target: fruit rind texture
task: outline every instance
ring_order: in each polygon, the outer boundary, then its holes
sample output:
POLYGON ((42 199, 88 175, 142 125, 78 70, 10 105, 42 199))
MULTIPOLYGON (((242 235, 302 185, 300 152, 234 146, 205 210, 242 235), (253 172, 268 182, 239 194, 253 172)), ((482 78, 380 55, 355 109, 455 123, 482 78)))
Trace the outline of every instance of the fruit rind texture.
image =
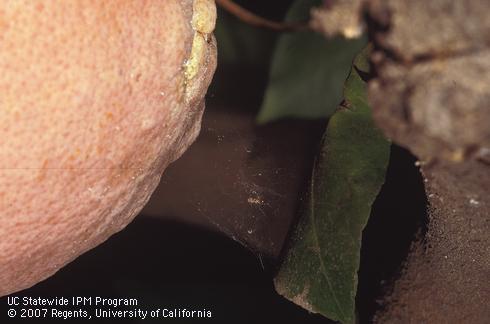
POLYGON ((20 0, 0 2, 0 137, 0 287, 0 297, 27 288, 47 278, 78 256, 98 245, 123 228, 138 214, 159 182, 163 170, 183 153, 199 133, 205 94, 216 66, 216 44, 211 33, 215 17, 211 13, 208 21, 195 20, 195 7, 204 6, 205 11, 199 11, 202 19, 203 13, 211 10, 209 1, 205 5, 189 0, 101 0, 40 1, 20 0), (206 39, 197 54, 192 50, 195 37, 206 39), (186 72, 189 61, 198 58, 191 79, 186 72))

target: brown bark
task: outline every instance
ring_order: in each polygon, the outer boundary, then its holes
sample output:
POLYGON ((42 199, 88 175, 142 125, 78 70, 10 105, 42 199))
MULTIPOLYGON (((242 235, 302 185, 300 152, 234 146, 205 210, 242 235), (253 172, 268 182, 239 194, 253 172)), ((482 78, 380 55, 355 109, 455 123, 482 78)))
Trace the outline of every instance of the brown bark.
POLYGON ((417 0, 413 1, 395 0, 373 0, 369 2, 370 30, 375 40, 376 50, 372 58, 377 77, 370 85, 369 94, 377 123, 394 141, 408 148, 421 159, 430 206, 430 217, 427 234, 413 244, 413 251, 407 260, 402 274, 385 301, 384 310, 377 315, 376 322, 389 323, 485 323, 490 317, 487 302, 490 298, 488 279, 490 274, 488 236, 490 208, 490 157, 490 21, 487 16, 490 11, 490 3, 486 1, 417 0))

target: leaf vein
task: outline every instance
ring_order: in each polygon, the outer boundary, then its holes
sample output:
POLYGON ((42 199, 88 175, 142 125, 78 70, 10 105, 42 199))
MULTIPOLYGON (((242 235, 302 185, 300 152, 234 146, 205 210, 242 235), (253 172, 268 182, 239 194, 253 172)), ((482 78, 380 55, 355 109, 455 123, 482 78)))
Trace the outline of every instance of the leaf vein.
POLYGON ((345 316, 341 308, 340 303, 336 295, 327 272, 326 267, 324 263, 322 258, 321 247, 319 240, 318 234, 316 228, 315 202, 315 190, 314 192, 315 184, 315 178, 313 173, 311 182, 311 186, 310 191, 311 191, 310 198, 310 202, 312 225, 313 229, 312 230, 317 251, 318 251, 318 256, 321 269, 321 273, 322 273, 328 285, 338 310, 342 317, 345 318, 345 316))

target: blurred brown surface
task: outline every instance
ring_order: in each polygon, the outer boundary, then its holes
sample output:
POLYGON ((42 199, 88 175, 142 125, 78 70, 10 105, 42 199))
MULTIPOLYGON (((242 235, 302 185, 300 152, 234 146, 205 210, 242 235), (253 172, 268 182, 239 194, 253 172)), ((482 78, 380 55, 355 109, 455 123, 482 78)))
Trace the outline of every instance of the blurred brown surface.
POLYGON ((259 127, 255 123, 254 110, 236 112, 232 109, 222 109, 210 106, 206 112, 200 137, 185 155, 165 172, 160 185, 142 214, 183 222, 222 232, 263 256, 276 258, 279 254, 296 212, 303 187, 308 179, 318 143, 325 125, 325 121, 284 121, 259 127))

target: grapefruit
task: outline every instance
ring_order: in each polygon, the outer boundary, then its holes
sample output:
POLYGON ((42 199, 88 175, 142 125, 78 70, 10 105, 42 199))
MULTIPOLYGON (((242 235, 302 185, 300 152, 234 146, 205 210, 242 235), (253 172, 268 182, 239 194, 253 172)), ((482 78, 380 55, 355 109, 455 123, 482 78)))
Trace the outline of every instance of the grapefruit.
POLYGON ((58 1, 4 0, 0 5, 0 296, 27 288, 48 277, 81 254, 94 247, 125 227, 138 213, 150 197, 167 165, 179 157, 193 141, 199 132, 205 93, 215 70, 216 48, 212 34, 216 16, 214 0, 68 0, 58 1))

